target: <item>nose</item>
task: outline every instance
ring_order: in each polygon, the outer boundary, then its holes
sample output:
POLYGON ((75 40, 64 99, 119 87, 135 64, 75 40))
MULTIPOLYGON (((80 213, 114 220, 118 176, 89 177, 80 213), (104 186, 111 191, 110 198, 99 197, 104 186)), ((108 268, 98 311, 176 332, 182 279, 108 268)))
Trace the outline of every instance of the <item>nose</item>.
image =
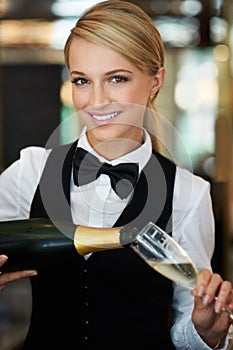
POLYGON ((103 84, 93 84, 90 96, 90 104, 91 106, 95 106, 109 103, 110 102, 110 98, 107 90, 103 84))

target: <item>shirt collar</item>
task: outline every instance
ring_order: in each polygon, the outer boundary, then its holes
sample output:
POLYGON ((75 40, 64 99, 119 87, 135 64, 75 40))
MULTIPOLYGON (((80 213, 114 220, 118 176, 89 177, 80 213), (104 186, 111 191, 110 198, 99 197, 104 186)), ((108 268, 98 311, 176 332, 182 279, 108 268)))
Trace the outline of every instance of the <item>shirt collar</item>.
POLYGON ((116 165, 120 163, 126 162, 130 162, 137 163, 139 166, 139 173, 142 170, 150 158, 152 151, 152 146, 151 139, 146 129, 143 129, 143 137, 144 141, 142 145, 138 148, 119 158, 111 161, 107 160, 99 155, 91 146, 88 141, 86 134, 86 127, 84 127, 80 135, 77 146, 82 148, 94 155, 102 162, 106 162, 113 165, 116 165))

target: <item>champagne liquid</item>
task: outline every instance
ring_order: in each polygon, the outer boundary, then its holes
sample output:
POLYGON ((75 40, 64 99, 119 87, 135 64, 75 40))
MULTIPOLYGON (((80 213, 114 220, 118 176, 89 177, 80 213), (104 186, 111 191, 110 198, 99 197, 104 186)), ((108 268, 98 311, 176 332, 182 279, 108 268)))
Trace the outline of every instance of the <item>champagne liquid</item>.
POLYGON ((189 263, 171 263, 170 261, 166 262, 167 261, 156 262, 152 260, 147 260, 147 262, 152 268, 156 270, 163 275, 178 284, 192 288, 195 288, 196 284, 196 280, 197 274, 196 270, 192 264, 188 262, 189 263))

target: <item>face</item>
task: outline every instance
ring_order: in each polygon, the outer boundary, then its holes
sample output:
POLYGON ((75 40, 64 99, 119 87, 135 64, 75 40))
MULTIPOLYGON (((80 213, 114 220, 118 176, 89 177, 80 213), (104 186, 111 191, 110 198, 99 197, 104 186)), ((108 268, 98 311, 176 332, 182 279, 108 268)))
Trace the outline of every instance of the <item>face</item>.
POLYGON ((142 133, 143 117, 148 99, 157 92, 160 86, 158 82, 157 76, 150 76, 146 68, 140 70, 116 52, 108 48, 94 44, 81 38, 74 38, 71 44, 69 56, 70 73, 72 84, 72 97, 75 108, 83 122, 87 127, 87 133, 89 141, 93 147, 106 141, 127 139, 142 143, 142 133))

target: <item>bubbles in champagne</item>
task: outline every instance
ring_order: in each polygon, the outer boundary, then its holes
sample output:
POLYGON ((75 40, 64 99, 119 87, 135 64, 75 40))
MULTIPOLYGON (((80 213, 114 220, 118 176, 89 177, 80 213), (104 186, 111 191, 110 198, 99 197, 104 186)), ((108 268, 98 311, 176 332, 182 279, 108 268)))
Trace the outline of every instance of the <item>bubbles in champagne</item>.
POLYGON ((152 268, 156 270, 163 275, 178 284, 192 288, 195 288, 196 284, 197 271, 196 270, 194 266, 189 262, 171 263, 173 262, 164 260, 159 262, 151 260, 146 261, 152 268))

